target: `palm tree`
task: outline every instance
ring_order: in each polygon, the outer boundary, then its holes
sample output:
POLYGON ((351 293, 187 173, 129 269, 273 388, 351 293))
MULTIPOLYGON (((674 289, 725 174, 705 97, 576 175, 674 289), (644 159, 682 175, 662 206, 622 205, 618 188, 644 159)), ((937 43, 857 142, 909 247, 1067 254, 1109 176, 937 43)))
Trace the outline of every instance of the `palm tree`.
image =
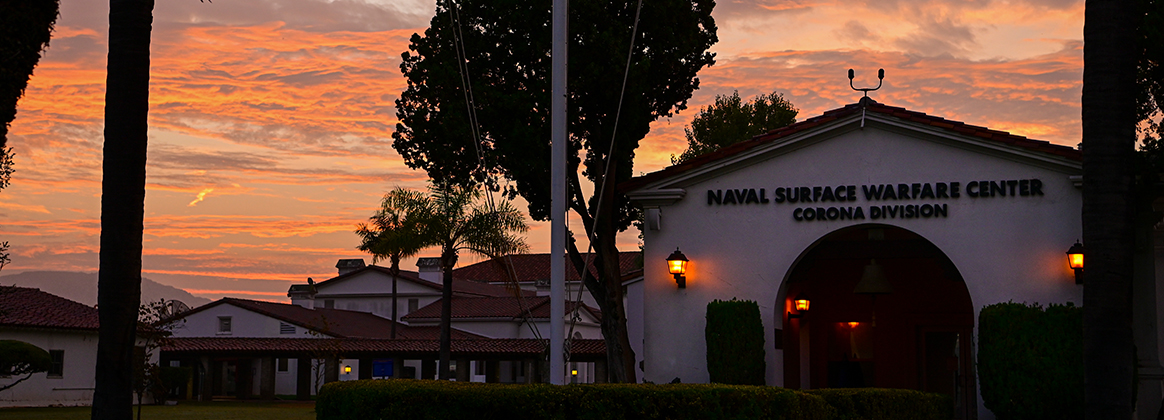
POLYGON ((369 220, 369 224, 361 223, 355 232, 363 238, 358 250, 371 253, 373 264, 387 258, 390 263, 389 269, 392 276, 392 317, 391 338, 396 339, 397 299, 397 278, 400 272, 399 264, 401 259, 416 255, 420 250, 429 245, 420 233, 425 211, 423 193, 398 187, 383 196, 380 209, 369 220))
POLYGON ((422 233, 434 244, 441 247, 442 291, 442 308, 440 326, 440 379, 451 379, 450 365, 452 282, 452 272, 457 262, 459 251, 463 250, 490 258, 529 251, 522 238, 515 234, 528 231, 524 215, 507 201, 498 202, 492 209, 478 201, 482 194, 475 188, 439 185, 430 188, 430 196, 427 201, 430 216, 422 233))
POLYGON ((1136 24, 1142 20, 1136 11, 1139 2, 1132 0, 1088 0, 1085 5, 1083 97, 1082 106, 1084 169, 1083 206, 1083 236, 1087 249, 1087 277, 1085 281, 1083 330, 1084 340, 1085 417, 1091 419, 1131 419, 1136 364, 1132 331, 1132 284, 1134 232, 1133 228, 1132 163, 1136 134, 1137 103, 1136 68, 1139 57, 1136 24))
POLYGON ((142 257, 149 93, 150 46, 153 0, 110 0, 110 6, 103 167, 98 297, 100 323, 95 388, 91 413, 92 419, 112 419, 127 420, 132 418, 133 356, 140 296, 142 257))

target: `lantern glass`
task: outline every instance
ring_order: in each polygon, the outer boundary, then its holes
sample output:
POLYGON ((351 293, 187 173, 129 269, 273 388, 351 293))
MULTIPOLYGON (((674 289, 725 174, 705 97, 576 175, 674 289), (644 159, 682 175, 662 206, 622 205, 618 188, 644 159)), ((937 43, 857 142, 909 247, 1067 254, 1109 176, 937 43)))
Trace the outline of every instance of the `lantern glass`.
POLYGON ((859 326, 860 324, 860 322, 848 322, 849 327, 851 328, 855 328, 859 326))
POLYGON ((669 272, 671 274, 685 274, 688 261, 682 260, 668 260, 669 272))
POLYGON ((350 365, 348 366, 344 366, 344 372, 350 374, 352 370, 351 366, 350 365))
POLYGON ((1075 269, 1082 269, 1084 266, 1084 254, 1080 253, 1075 254, 1068 254, 1070 268, 1075 269))
POLYGON ((805 311, 809 310, 810 306, 810 300, 801 298, 795 300, 795 306, 797 311, 805 311))

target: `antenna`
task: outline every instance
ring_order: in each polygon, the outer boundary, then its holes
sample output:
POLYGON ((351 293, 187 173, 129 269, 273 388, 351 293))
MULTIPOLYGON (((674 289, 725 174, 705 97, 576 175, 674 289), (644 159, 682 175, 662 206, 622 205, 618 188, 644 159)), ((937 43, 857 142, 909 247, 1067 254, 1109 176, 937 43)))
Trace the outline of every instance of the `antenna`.
POLYGON ((851 89, 863 92, 864 96, 860 102, 862 112, 861 123, 860 127, 863 128, 865 124, 866 107, 868 96, 868 92, 877 90, 881 88, 884 77, 884 69, 878 69, 878 85, 873 88, 856 88, 853 84, 855 73, 853 69, 848 69, 848 76, 851 89))
POLYGON ((878 83, 877 87, 871 88, 857 88, 853 86, 853 81, 855 74, 854 69, 848 69, 848 77, 850 81, 850 87, 854 90, 863 92, 865 97, 867 97, 869 91, 875 91, 881 88, 884 77, 884 69, 878 69, 878 83))

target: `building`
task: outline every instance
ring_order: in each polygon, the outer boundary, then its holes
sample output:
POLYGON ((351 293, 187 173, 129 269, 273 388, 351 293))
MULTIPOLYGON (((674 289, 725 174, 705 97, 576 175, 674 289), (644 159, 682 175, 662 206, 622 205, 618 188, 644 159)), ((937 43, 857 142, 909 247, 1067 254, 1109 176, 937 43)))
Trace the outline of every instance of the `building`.
MULTIPOLYGON (((1081 237, 1081 154, 1078 150, 881 104, 867 99, 625 183, 619 188, 645 210, 644 299, 645 378, 651 381, 707 382, 704 309, 711 300, 737 298, 758 301, 766 332, 767 384, 795 388, 866 386, 920 389, 954 396, 960 418, 993 418, 978 396, 974 365, 977 314, 984 306, 1000 302, 1081 303, 1083 286, 1077 284, 1064 252, 1081 237), (689 260, 683 288, 662 262, 677 250, 689 260), (798 298, 811 302, 807 312, 795 308, 798 298)), ((1160 403, 1159 301, 1151 240, 1143 248, 1136 286, 1136 338, 1141 358, 1139 410, 1154 416, 1160 403)), ((1154 231, 1156 248, 1163 243, 1154 231)))

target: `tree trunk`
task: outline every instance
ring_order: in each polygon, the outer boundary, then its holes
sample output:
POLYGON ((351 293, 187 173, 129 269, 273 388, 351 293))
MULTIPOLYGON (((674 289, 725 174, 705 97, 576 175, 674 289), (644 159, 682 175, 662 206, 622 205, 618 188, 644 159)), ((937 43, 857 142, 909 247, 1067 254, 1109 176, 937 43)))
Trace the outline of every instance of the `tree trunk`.
POLYGON ((446 251, 442 253, 441 261, 443 274, 442 283, 442 305, 441 309, 439 355, 439 378, 442 380, 452 380, 452 373, 449 367, 451 358, 451 319, 453 266, 454 268, 457 258, 455 251, 446 251))
POLYGON ((1132 0, 1087 0, 1085 15, 1085 62, 1082 107, 1084 167, 1083 212, 1083 239, 1088 251, 1084 295, 1084 314, 1085 416, 1089 419, 1130 419, 1134 408, 1132 404, 1136 365, 1131 324, 1132 320, 1131 281, 1133 266, 1133 230, 1132 163, 1135 142, 1136 108, 1137 23, 1136 2, 1132 0))
POLYGON ((154 0, 111 0, 105 117, 105 136, 103 164, 101 228, 98 297, 100 327, 96 368, 96 380, 91 415, 93 419, 132 419, 133 371, 133 351, 140 295, 146 165, 149 73, 150 66, 149 51, 154 0))

